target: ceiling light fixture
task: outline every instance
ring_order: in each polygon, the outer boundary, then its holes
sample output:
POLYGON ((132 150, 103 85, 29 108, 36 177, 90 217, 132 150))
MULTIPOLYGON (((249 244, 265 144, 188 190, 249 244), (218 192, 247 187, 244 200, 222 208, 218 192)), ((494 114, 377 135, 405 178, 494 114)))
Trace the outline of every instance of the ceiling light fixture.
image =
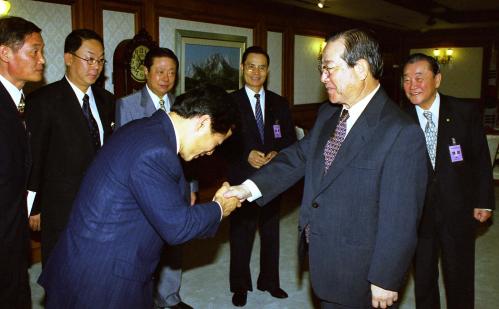
POLYGON ((325 1, 326 0, 318 0, 317 6, 322 9, 324 7, 325 1))

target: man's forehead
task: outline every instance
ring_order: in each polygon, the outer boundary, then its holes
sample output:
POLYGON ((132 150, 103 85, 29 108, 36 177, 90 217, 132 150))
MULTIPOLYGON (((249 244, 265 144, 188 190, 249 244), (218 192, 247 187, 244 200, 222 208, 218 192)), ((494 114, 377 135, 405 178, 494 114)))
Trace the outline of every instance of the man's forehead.
POLYGON ((345 50, 345 47, 342 40, 336 40, 334 41, 328 42, 323 52, 323 60, 326 61, 331 61, 340 59, 343 54, 345 50))
POLYGON ((418 61, 416 62, 407 64, 404 68, 404 75, 412 74, 417 75, 422 75, 427 72, 431 71, 429 63, 425 61, 418 61))

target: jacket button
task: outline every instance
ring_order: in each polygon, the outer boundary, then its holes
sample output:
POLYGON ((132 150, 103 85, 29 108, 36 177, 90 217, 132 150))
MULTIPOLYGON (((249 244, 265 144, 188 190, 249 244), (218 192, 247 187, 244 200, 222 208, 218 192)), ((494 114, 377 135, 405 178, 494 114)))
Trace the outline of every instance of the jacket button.
POLYGON ((316 202, 313 202, 312 205, 313 208, 318 208, 319 206, 320 205, 316 202))

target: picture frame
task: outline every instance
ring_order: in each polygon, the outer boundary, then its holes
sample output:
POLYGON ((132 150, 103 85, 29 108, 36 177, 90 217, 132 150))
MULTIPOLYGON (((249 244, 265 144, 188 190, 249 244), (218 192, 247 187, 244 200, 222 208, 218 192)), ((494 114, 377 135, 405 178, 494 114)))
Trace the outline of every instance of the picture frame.
POLYGON ((176 53, 179 58, 179 91, 183 93, 202 83, 208 82, 219 86, 230 92, 234 91, 242 87, 240 67, 242 56, 247 44, 247 37, 242 36, 183 30, 176 29, 176 53))

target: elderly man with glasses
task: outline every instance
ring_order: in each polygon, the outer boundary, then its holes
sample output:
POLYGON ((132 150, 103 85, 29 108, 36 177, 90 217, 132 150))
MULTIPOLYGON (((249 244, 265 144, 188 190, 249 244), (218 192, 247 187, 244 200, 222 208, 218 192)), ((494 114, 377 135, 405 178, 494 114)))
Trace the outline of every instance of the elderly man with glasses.
POLYGON ((26 100, 26 118, 31 137, 30 143, 33 155, 33 165, 28 185, 30 202, 34 200, 30 216, 30 225, 33 230, 41 230, 42 261, 44 265, 67 222, 78 188, 88 166, 111 132, 111 125, 114 113, 114 98, 112 94, 94 84, 101 74, 105 63, 103 41, 99 35, 92 30, 81 29, 72 31, 66 38, 64 48, 64 60, 66 67, 66 74, 61 80, 47 85, 33 92, 26 100))

